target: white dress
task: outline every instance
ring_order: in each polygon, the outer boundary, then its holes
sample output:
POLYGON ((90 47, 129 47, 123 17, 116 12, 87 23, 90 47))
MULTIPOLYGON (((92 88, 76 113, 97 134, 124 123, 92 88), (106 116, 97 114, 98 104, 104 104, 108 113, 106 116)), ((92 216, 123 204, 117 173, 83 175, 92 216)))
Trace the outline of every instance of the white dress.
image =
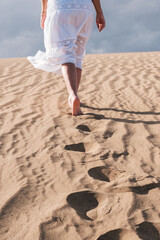
POLYGON ((48 72, 53 72, 61 75, 61 65, 64 63, 74 63, 76 67, 81 68, 82 70, 82 65, 85 54, 86 44, 90 36, 92 29, 94 17, 94 9, 93 5, 92 0, 48 0, 47 5, 47 16, 44 25, 44 44, 46 52, 43 52, 39 50, 35 56, 28 56, 27 58, 31 63, 34 67, 48 72))

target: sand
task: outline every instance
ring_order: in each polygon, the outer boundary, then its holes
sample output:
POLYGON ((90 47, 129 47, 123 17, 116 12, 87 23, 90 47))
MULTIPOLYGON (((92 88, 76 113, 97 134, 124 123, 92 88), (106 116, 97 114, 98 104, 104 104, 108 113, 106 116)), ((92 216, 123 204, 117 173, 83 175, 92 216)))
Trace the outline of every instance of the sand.
POLYGON ((160 240, 160 89, 160 52, 149 52, 147 53, 137 53, 86 55, 84 64, 82 81, 79 91, 84 116, 71 117, 71 112, 68 106, 68 97, 63 78, 54 74, 34 69, 27 59, 23 58, 0 59, 0 91, 1 95, 0 108, 0 240, 126 240, 160 240))

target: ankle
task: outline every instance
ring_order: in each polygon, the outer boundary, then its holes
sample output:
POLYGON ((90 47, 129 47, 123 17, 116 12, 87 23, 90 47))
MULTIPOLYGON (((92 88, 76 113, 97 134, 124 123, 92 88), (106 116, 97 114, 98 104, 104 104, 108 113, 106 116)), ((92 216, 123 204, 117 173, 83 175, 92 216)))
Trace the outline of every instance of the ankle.
POLYGON ((79 96, 75 93, 73 92, 72 92, 69 94, 69 98, 75 98, 79 96))

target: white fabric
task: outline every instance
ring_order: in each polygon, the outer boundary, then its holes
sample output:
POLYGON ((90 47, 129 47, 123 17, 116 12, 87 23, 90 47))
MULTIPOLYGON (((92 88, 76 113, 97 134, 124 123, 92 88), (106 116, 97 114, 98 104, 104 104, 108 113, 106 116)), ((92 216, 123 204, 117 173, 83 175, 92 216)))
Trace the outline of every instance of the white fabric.
POLYGON ((93 13, 93 4, 91 0, 48 0, 47 7, 47 15, 44 26, 44 45, 47 52, 43 52, 39 50, 35 56, 28 56, 27 58, 31 63, 34 67, 48 72, 53 72, 62 75, 61 68, 61 64, 66 63, 74 63, 78 68, 82 68, 83 58, 84 60, 86 44, 90 36, 92 30, 94 14, 93 13))

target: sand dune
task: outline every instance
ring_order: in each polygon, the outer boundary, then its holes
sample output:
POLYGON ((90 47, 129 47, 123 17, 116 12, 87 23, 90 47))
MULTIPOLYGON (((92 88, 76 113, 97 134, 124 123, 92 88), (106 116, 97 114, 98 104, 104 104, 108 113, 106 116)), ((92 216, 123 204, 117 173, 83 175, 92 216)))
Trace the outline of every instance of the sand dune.
POLYGON ((86 55, 83 73, 79 94, 82 104, 83 116, 72 117, 67 101, 67 91, 62 77, 33 68, 26 58, 1 59, 0 88, 1 95, 0 106, 0 231, 0 240, 76 240, 160 240, 160 170, 159 166, 160 152, 160 53, 156 52, 149 53, 137 53, 86 55))

